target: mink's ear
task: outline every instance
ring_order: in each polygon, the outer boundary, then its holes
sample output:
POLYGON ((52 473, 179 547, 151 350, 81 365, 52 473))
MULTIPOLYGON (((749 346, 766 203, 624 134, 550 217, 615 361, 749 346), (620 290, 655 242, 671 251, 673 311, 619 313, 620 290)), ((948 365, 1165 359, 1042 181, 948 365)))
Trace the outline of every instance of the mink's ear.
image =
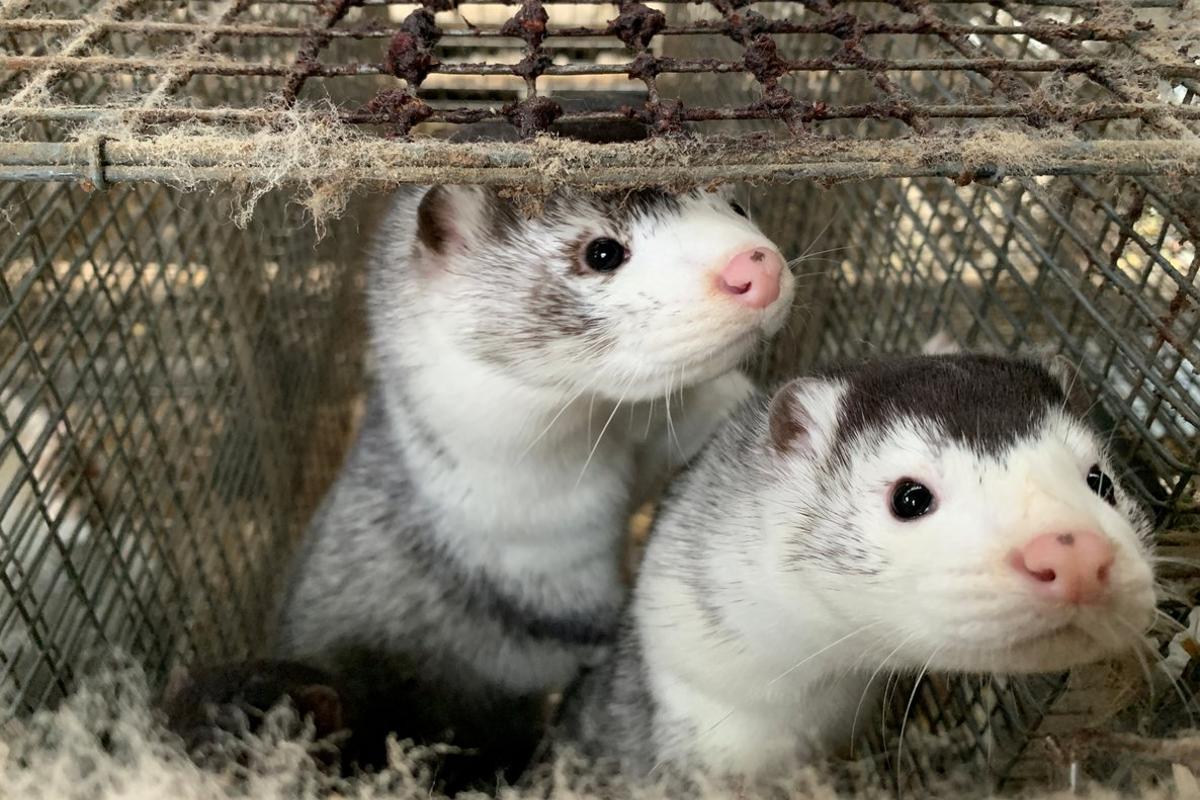
MULTIPOLYGON (((1019 354, 1039 364, 1057 381, 1065 396, 1068 410, 1081 417, 1086 416, 1092 404, 1092 399, 1083 379, 1083 375, 1077 365, 1065 356, 1042 347, 1023 347, 1018 349, 1019 354)), ((951 355, 965 352, 949 334, 945 329, 940 330, 922 346, 922 355, 951 355)), ((977 348, 973 352, 999 352, 986 348, 977 348)))
POLYGON ((1034 362, 1047 372, 1057 382, 1065 397, 1067 410, 1081 418, 1087 418, 1094 399, 1086 384, 1082 371, 1071 359, 1053 350, 1051 344, 1025 344, 1017 347, 1016 352, 1009 355, 1034 362))
POLYGON ((1049 374, 1057 381, 1065 396, 1067 409, 1080 418, 1087 418, 1093 403, 1093 399, 1087 387, 1081 370, 1075 363, 1063 355, 1046 352, 1039 352, 1036 357, 1049 374))
POLYGON ((813 457, 827 449, 836 431, 844 387, 837 382, 819 378, 798 378, 784 385, 771 399, 768 412, 770 449, 778 455, 798 454, 813 457))
POLYGON ((416 238, 417 246, 436 259, 477 245, 495 230, 498 218, 507 217, 505 202, 484 186, 439 185, 426 191, 419 203, 416 216, 416 238))

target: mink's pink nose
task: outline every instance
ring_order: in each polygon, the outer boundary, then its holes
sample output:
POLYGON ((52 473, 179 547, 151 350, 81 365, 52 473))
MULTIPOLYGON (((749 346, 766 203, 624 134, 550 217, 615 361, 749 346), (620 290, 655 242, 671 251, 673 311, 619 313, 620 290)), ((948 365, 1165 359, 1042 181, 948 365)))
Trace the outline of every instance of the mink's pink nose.
POLYGON ((716 278, 718 287, 738 302, 752 309, 762 309, 767 307, 780 296, 780 278, 785 265, 778 253, 766 248, 757 248, 734 255, 716 278))
POLYGON ((1035 537, 1013 554, 1012 563, 1017 570, 1028 577, 1035 591, 1048 598, 1075 604, 1090 604, 1103 600, 1108 590, 1108 576, 1115 557, 1113 546, 1107 539, 1091 531, 1069 533, 1050 533, 1035 537))

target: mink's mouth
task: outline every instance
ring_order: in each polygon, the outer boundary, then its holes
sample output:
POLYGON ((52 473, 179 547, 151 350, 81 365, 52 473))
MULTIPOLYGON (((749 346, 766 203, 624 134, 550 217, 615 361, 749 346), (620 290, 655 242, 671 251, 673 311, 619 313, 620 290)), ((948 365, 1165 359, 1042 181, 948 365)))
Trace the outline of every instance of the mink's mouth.
POLYGON ((1103 636, 1101 631, 1094 631, 1080 621, 1071 621, 1033 634, 975 647, 945 649, 939 657, 941 668, 967 672, 991 672, 1013 674, 1047 673, 1068 670, 1080 665, 1100 660, 1134 644, 1103 636))
POLYGON ((626 401, 661 399, 665 393, 673 393, 718 377, 736 368, 750 356, 757 341, 757 336, 751 333, 723 346, 679 359, 646 363, 643 358, 634 377, 622 379, 608 385, 597 385, 596 389, 612 399, 626 401))
POLYGON ((1086 632, 1073 622, 1057 626, 1045 631, 1021 638, 1012 643, 1010 647, 1014 648, 1034 646, 1052 643, 1057 639, 1061 639, 1070 633, 1074 633, 1086 636, 1086 632))
POLYGON ((748 356, 757 344, 763 334, 759 329, 755 328, 742 333, 725 343, 699 352, 694 351, 681 358, 668 359, 651 363, 651 368, 665 376, 677 376, 680 371, 687 371, 700 368, 710 368, 715 364, 724 363, 728 360, 735 364, 748 356))

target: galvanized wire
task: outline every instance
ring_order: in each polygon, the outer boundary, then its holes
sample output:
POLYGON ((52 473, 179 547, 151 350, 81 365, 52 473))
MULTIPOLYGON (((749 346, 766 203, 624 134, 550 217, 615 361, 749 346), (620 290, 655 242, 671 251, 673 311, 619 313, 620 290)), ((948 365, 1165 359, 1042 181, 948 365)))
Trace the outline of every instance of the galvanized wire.
POLYGON ((359 385, 354 333, 352 260, 314 249, 311 231, 278 195, 265 198, 273 224, 238 233, 229 222, 229 204, 148 184, 130 185, 97 194, 62 185, 11 184, 0 190, 7 236, 0 270, 0 427, 0 686, 5 712, 36 709, 62 696, 92 659, 114 646, 138 657, 156 679, 173 663, 249 655, 262 647, 287 553, 336 465, 359 385))

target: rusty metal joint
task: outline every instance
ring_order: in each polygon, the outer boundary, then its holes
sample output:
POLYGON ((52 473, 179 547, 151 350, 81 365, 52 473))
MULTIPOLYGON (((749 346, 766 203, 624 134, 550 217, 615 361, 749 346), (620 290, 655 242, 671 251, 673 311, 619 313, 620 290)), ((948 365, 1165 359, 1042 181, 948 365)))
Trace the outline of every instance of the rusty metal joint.
POLYGON ((87 143, 88 155, 88 177, 86 181, 92 188, 103 191, 109 187, 105 175, 105 166, 106 162, 105 149, 108 137, 103 134, 97 134, 87 143))

